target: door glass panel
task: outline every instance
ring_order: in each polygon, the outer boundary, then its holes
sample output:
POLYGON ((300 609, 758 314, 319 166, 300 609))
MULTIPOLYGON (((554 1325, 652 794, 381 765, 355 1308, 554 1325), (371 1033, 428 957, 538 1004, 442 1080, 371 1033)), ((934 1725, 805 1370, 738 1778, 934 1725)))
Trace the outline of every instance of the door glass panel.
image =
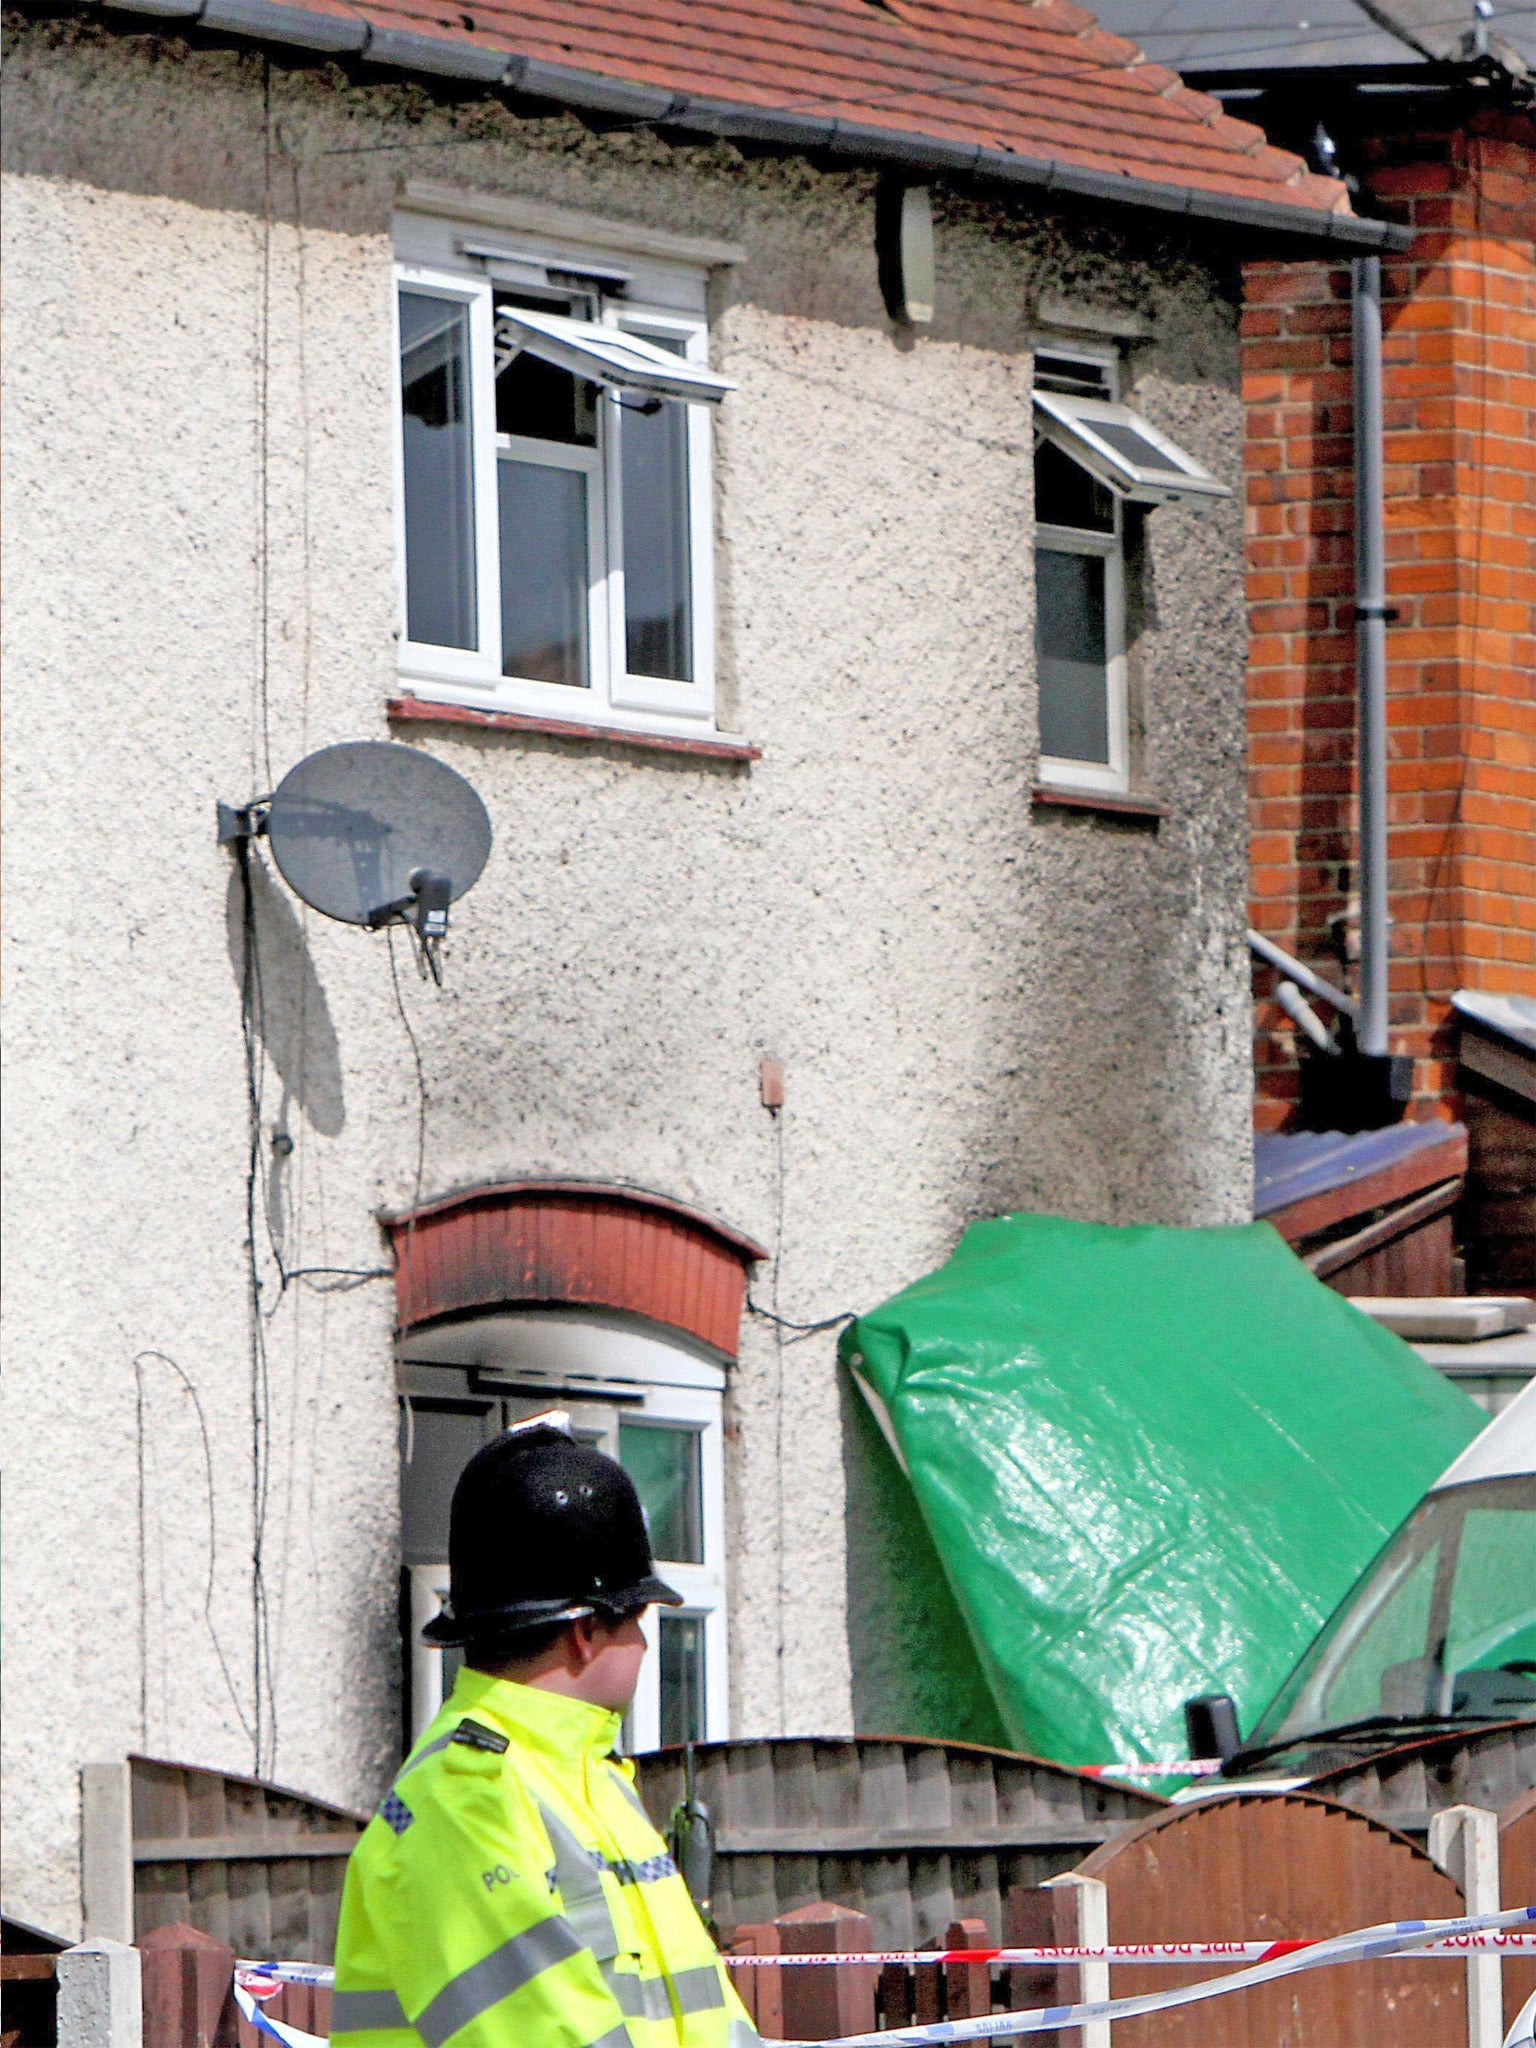
MULTIPOLYGON (((686 682, 693 681, 687 406, 666 400, 653 412, 642 411, 633 394, 623 403, 620 436, 627 669, 630 674, 686 682)), ((682 354, 682 344, 658 340, 658 345, 682 354)))
POLYGON ((401 1404, 401 1492, 403 1561, 408 1565, 435 1565, 447 1561, 451 1498, 459 1476, 470 1458, 497 1432, 500 1424, 500 1408, 488 1403, 442 1402, 414 1397, 401 1404))
POLYGON ((671 1746, 705 1738, 705 1650, 703 1617, 662 1613, 659 1626, 660 1745, 671 1746))
POLYGON ((660 1560, 682 1563, 703 1563, 699 1432, 694 1429, 620 1422, 619 1459, 635 1483, 647 1517, 654 1554, 660 1560))
POLYGON ((462 303, 411 292, 400 293, 400 313, 407 624, 410 639, 427 644, 470 649, 476 646, 474 557, 475 545, 469 405, 468 310, 462 303))
POLYGON ((1041 751, 1047 756, 1103 764, 1109 763, 1108 683, 1106 658, 1105 565, 1103 558, 1040 548, 1036 554, 1036 627, 1041 751))
POLYGON ((503 674, 579 688, 588 686, 588 479, 585 472, 503 457, 498 463, 503 657, 503 674))

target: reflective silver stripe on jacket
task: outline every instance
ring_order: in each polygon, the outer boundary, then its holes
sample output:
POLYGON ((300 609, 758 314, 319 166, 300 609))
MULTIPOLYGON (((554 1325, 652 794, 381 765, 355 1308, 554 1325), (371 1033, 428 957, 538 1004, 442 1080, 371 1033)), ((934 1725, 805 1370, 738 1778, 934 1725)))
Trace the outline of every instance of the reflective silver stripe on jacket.
MULTIPOLYGON (((664 2023, 674 2016, 666 1978, 657 1977, 644 1978, 628 1972, 605 1968, 603 1973, 609 1988, 625 2015, 664 2023)), ((676 1994, 678 2011, 683 2015, 719 2009, 726 2004, 717 1966, 709 1964, 675 1973, 669 1981, 676 1994)))
POLYGON ((600 1870, 593 1857, 557 1815, 541 1804, 539 1809, 555 1856, 554 1877, 564 1905, 565 1920, 600 1963, 611 1961, 619 1952, 617 1933, 603 1887, 600 1870))
POLYGON ((396 1993, 392 1990, 334 1992, 332 2000, 331 2033, 409 2028, 411 2024, 396 1993))
POLYGON ((723 2008, 726 2002, 719 1965, 711 1963, 673 1973, 671 1982, 677 1996, 679 2009, 684 2015, 723 2008))
POLYGON ((730 2021, 728 2036, 728 2048, 763 2048, 762 2038, 752 2023, 740 2018, 734 2018, 730 2021))
POLYGON ((410 1757, 402 1768, 395 1781, 396 1785, 410 1772, 429 1758, 450 1746, 455 1738, 456 1730, 440 1736, 424 1746, 421 1750, 410 1757))
POLYGON ((652 1824, 648 1812, 630 1780, 615 1765, 612 1769, 612 1776, 617 1788, 647 1823, 652 1824))
POLYGON ((441 2047, 454 2034, 547 1969, 582 1953, 583 1945, 563 1916, 554 1915, 500 1945, 495 1951, 451 1980, 430 2002, 414 2023, 429 2048, 441 2047))

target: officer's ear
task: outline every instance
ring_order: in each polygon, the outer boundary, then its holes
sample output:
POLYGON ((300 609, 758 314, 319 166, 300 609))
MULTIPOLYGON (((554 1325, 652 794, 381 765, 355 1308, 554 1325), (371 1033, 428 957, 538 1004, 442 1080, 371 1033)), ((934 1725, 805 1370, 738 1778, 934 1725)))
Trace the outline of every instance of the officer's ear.
POLYGON ((595 1615, 584 1615, 570 1622, 567 1633, 571 1660, 578 1670, 586 1670, 604 1645, 598 1633, 601 1625, 595 1615))

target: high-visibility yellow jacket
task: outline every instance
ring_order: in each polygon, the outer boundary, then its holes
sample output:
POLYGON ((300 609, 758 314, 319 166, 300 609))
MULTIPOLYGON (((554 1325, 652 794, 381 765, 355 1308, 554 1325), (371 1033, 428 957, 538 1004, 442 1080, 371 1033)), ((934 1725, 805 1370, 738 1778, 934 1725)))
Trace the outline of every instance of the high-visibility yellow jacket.
POLYGON ((633 1788, 633 1765, 614 1756, 620 1716, 588 1704, 463 1669, 450 1699, 417 1744, 349 1860, 339 1925, 332 2032, 346 2048, 620 2048, 755 2048, 758 2041, 676 1868, 633 1788))

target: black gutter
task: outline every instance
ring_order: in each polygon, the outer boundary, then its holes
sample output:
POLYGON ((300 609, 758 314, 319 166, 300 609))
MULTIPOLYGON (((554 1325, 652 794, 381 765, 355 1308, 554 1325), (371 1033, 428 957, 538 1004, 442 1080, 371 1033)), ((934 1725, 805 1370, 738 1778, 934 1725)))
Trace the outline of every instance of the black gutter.
POLYGON ((711 138, 772 144, 922 172, 974 177, 991 183, 1104 202, 1248 229, 1321 248, 1371 254, 1408 248, 1413 231, 1393 223, 1110 174, 1062 162, 844 121, 682 95, 492 50, 466 41, 374 28, 362 21, 279 4, 279 0, 100 0, 104 8, 334 55, 346 55, 403 72, 474 82, 523 97, 711 138))

